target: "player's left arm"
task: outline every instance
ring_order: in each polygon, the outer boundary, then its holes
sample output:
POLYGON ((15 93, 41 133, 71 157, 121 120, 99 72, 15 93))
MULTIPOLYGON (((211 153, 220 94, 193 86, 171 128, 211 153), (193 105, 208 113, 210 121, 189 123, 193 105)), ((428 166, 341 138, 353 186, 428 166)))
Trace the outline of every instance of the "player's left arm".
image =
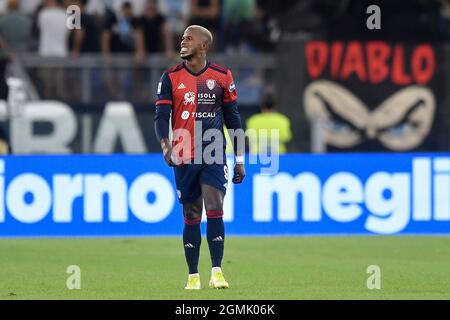
POLYGON ((160 82, 158 85, 156 108, 154 120, 155 124, 155 130, 156 136, 161 146, 163 153, 164 159, 169 166, 174 166, 172 159, 172 144, 169 138, 170 126, 169 122, 171 115, 173 102, 172 87, 171 81, 166 71, 161 78, 160 82))
POLYGON ((240 184, 244 180, 245 174, 244 158, 245 148, 245 136, 240 115, 238 108, 236 87, 230 70, 228 70, 227 75, 226 88, 224 89, 223 102, 223 112, 225 124, 230 134, 231 140, 233 144, 236 158, 236 164, 234 170, 233 183, 240 184))

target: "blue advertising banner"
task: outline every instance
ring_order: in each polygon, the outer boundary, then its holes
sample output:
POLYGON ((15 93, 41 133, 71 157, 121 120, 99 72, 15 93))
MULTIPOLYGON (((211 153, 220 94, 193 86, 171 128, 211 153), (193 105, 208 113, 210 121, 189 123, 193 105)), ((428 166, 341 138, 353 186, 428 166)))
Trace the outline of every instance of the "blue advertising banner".
MULTIPOLYGON (((225 207, 226 228, 229 235, 286 235, 371 234, 450 234, 450 154, 371 154, 285 155, 264 164, 248 164, 246 181, 241 185, 229 184, 225 207)), ((151 236, 180 235, 183 227, 182 210, 177 198, 172 169, 166 166, 160 154, 140 156, 13 156, 0 158, 0 237, 59 236, 151 236)))

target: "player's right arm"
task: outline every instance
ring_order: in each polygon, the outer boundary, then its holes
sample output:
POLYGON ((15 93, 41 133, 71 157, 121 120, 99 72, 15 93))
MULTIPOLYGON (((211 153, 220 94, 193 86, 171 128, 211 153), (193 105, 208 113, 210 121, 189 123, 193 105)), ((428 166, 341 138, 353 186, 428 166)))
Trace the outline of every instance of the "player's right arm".
POLYGON ((174 166, 172 159, 172 145, 169 139, 169 132, 170 128, 169 123, 172 110, 173 103, 172 86, 171 81, 166 71, 162 76, 160 81, 158 85, 156 108, 154 120, 155 124, 155 132, 158 140, 162 149, 164 158, 166 162, 169 166, 174 166))

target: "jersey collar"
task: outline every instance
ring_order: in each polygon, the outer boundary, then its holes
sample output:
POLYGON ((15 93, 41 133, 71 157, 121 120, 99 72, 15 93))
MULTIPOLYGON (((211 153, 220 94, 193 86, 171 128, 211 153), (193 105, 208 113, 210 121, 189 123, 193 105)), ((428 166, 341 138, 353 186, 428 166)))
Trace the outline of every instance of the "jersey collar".
POLYGON ((186 64, 184 61, 183 64, 184 68, 192 75, 196 77, 201 75, 202 74, 209 68, 210 64, 209 60, 208 62, 207 60, 205 67, 197 73, 192 72, 186 65, 186 64))

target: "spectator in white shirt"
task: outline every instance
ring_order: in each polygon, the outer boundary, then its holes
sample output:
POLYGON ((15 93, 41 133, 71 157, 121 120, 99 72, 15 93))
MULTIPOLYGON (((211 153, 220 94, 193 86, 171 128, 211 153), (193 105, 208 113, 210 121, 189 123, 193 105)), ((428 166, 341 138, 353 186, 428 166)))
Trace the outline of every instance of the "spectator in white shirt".
POLYGON ((49 56, 64 57, 68 56, 68 40, 70 32, 66 25, 67 17, 66 11, 62 8, 56 0, 44 0, 44 8, 39 13, 37 21, 37 25, 40 33, 39 42, 39 54, 42 56, 49 56))
MULTIPOLYGON (((60 58, 69 57, 68 43, 70 32, 66 25, 67 17, 66 12, 62 7, 57 0, 44 0, 44 6, 38 15, 37 22, 37 26, 39 30, 39 55, 46 57, 60 58)), ((42 79, 43 89, 43 98, 48 99, 53 99, 64 100, 69 93, 65 84, 66 82, 63 69, 52 67, 47 68, 41 68, 40 75, 42 79)))

